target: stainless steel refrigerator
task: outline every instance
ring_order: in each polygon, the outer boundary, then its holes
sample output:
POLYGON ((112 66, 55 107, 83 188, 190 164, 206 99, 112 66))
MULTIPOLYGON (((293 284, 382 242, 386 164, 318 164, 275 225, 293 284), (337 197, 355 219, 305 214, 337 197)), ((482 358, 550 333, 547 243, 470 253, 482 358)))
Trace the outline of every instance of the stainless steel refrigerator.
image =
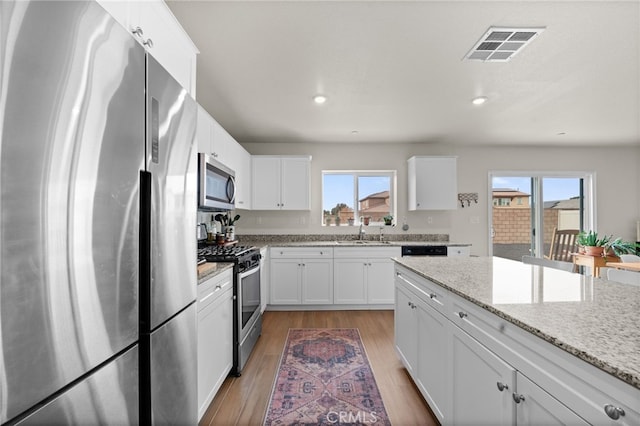
POLYGON ((94 1, 1 1, 0 6, 0 261, 0 424, 196 424, 196 268, 195 259, 196 178, 194 141, 196 113, 195 102, 134 39, 94 1))

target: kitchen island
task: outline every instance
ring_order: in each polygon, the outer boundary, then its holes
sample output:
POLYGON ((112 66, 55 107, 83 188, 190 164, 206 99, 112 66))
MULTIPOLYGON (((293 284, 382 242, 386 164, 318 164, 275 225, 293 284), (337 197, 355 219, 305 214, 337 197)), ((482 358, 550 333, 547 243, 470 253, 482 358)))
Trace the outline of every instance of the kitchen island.
POLYGON ((472 398, 488 398, 470 416, 491 421, 495 424, 534 423, 525 407, 538 403, 538 410, 564 413, 556 417, 559 423, 579 423, 584 420, 592 424, 640 424, 640 329, 637 322, 640 309, 640 288, 586 276, 499 258, 481 257, 457 258, 405 257, 396 259, 396 343, 400 357, 441 422, 460 423, 469 419, 460 405, 472 398), (485 389, 469 377, 462 377, 462 370, 477 378, 491 380, 493 384, 485 389), (532 389, 531 385, 543 393, 530 392, 528 399, 520 389, 532 389), (493 365, 485 377, 481 370, 489 364, 493 365), (422 359, 439 364, 436 371, 422 359), (550 402, 539 403, 541 396, 552 397, 550 402), (429 337, 420 334, 420 330, 430 331, 429 337), (482 394, 473 395, 474 388, 482 394), (481 361, 474 365, 474 357, 481 361), (491 405, 493 396, 497 405, 491 405))

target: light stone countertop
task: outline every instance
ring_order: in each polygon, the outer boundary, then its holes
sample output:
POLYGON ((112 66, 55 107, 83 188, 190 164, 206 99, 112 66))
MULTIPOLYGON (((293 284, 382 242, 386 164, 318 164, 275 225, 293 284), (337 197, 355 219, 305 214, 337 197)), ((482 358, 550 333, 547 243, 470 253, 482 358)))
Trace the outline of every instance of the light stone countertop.
POLYGON ((233 263, 227 262, 206 262, 198 266, 197 276, 198 280, 198 285, 209 279, 217 275, 226 270, 233 268, 233 263))
POLYGON ((640 287, 623 284, 592 277, 500 258, 482 257, 455 258, 439 257, 403 257, 393 259, 398 263, 461 297, 466 299, 622 380, 640 389, 640 287))

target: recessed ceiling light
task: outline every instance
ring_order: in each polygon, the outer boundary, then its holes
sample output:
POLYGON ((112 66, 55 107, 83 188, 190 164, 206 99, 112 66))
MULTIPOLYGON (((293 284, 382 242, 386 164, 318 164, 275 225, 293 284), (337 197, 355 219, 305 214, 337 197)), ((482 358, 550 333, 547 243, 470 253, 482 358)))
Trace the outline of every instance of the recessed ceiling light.
POLYGON ((480 96, 473 99, 472 102, 475 105, 481 105, 485 103, 488 99, 488 98, 484 96, 480 96))
POLYGON ((313 99, 316 104, 322 104, 326 102, 327 101, 327 97, 323 95, 315 95, 313 99))

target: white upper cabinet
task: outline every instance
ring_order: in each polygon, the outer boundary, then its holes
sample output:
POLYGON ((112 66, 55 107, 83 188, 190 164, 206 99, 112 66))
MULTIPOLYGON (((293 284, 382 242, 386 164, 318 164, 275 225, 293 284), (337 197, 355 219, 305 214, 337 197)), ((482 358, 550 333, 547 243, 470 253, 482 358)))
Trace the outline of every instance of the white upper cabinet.
POLYGON ((252 156, 252 209, 257 210, 310 210, 310 172, 311 156, 252 156))
POLYGON ((408 159, 408 210, 457 210, 457 158, 449 156, 415 156, 408 159))
POLYGON ((135 37, 160 64, 195 98, 196 90, 196 61, 198 50, 163 0, 131 1, 120 1, 98 0, 98 3, 135 37))
POLYGON ((205 110, 202 106, 198 105, 198 118, 196 136, 198 148, 198 152, 206 153, 234 171, 236 180, 236 198, 235 207, 238 209, 251 209, 251 155, 205 110))
POLYGON ((225 159, 224 163, 228 165, 231 169, 235 171, 236 179, 236 194, 235 209, 251 209, 251 154, 238 143, 234 139, 230 137, 230 141, 225 149, 225 159))

